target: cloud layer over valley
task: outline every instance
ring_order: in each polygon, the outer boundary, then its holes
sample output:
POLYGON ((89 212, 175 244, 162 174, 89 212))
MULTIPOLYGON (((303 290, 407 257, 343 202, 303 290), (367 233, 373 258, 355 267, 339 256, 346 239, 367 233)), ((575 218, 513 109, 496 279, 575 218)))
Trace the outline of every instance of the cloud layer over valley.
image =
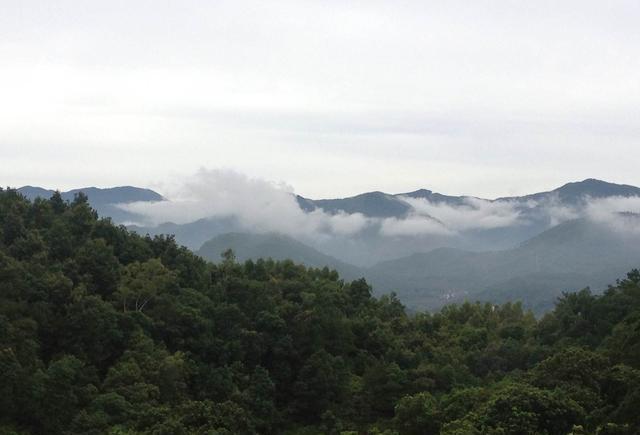
POLYGON ((168 201, 123 204, 119 207, 142 216, 143 225, 151 227, 167 222, 186 224, 202 219, 233 219, 244 232, 277 232, 308 240, 324 241, 334 238, 346 239, 367 236, 390 238, 413 238, 417 237, 458 238, 470 233, 535 226, 545 229, 571 219, 585 218, 602 223, 610 223, 613 228, 629 230, 629 219, 624 219, 622 213, 640 214, 640 196, 627 197, 617 196, 602 198, 581 197, 572 202, 563 201, 554 191, 536 198, 514 198, 491 200, 469 197, 444 197, 456 199, 438 201, 406 195, 386 195, 387 200, 401 202, 409 208, 405 215, 382 218, 367 216, 362 213, 328 212, 320 208, 304 211, 298 202, 291 186, 255 178, 230 170, 211 170, 201 169, 174 191, 167 194, 168 201))

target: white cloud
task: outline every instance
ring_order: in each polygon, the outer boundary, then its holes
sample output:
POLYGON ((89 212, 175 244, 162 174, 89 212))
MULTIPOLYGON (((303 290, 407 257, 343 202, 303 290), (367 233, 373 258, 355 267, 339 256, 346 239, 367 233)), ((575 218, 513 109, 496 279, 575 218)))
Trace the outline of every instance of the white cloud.
POLYGON ((501 228, 520 224, 520 212, 517 208, 517 203, 513 201, 501 201, 495 202, 482 199, 469 197, 464 199, 464 205, 452 205, 445 203, 433 203, 424 198, 418 198, 402 197, 405 201, 411 205, 416 215, 429 216, 441 222, 451 231, 462 231, 474 229, 484 229, 501 228))
POLYGON ((332 215, 319 210, 307 213, 300 208, 290 187, 282 183, 274 183, 260 179, 252 178, 231 170, 202 170, 186 180, 182 186, 169 196, 169 200, 152 203, 144 202, 121 204, 121 208, 134 212, 146 217, 151 225, 155 225, 166 222, 186 223, 205 218, 236 218, 241 227, 254 232, 277 232, 306 238, 340 236, 352 235, 364 229, 369 220, 360 214, 347 214, 343 213, 332 215))
POLYGON ((617 196, 615 197, 601 198, 588 200, 585 210, 585 214, 590 218, 597 221, 606 221, 613 215, 624 213, 629 213, 640 214, 640 197, 635 196, 629 197, 621 197, 617 196))
POLYGON ((590 219, 596 222, 602 223, 619 232, 625 235, 636 235, 640 234, 640 197, 635 196, 633 197, 616 197, 602 198, 590 200, 585 208, 585 215, 590 219))
POLYGON ((383 237, 437 236, 444 237, 464 236, 465 231, 496 229, 530 225, 533 221, 548 222, 549 227, 571 219, 584 218, 611 224, 615 227, 627 230, 637 220, 621 219, 620 213, 640 213, 640 197, 616 197, 600 199, 585 198, 585 201, 569 204, 563 203, 558 196, 551 195, 542 200, 525 202, 514 200, 491 201, 467 196, 459 205, 431 202, 424 198, 398 197, 412 207, 408 216, 401 218, 370 218, 358 213, 349 214, 344 212, 331 214, 318 209, 307 213, 299 207, 292 187, 284 183, 276 183, 256 178, 252 178, 232 170, 202 170, 184 180, 181 186, 172 192, 163 192, 170 200, 153 203, 144 202, 119 205, 123 208, 144 216, 148 225, 157 225, 164 222, 187 223, 206 218, 233 218, 243 230, 254 232, 279 232, 303 239, 314 240, 356 236, 367 229, 375 229, 383 237))
POLYGON ((249 231, 262 232, 275 231, 303 238, 332 237, 346 237, 356 235, 366 228, 377 227, 382 236, 401 236, 424 235, 452 236, 462 231, 473 229, 484 229, 505 227, 519 223, 519 213, 512 202, 494 202, 467 197, 464 205, 458 206, 431 203, 425 199, 399 198, 412 206, 413 212, 406 218, 369 218, 359 213, 343 213, 331 214, 319 209, 309 212, 302 211, 297 202, 291 186, 250 177, 232 170, 202 170, 188 178, 174 192, 164 193, 170 200, 154 203, 142 202, 119 205, 124 209, 134 212, 145 217, 149 225, 156 225, 166 222, 182 224, 205 218, 235 218, 241 227, 249 231))
POLYGON ((431 235, 450 236, 456 233, 441 223, 425 216, 417 215, 411 215, 406 218, 387 218, 382 220, 380 228, 381 235, 386 236, 414 236, 431 235))
POLYGON ((550 228, 565 221, 582 218, 598 223, 605 224, 616 230, 624 232, 640 232, 640 197, 635 196, 627 197, 618 196, 602 198, 585 197, 580 201, 570 204, 563 204, 557 195, 552 195, 544 200, 533 204, 531 208, 548 219, 550 228))
POLYGON ((548 220, 549 226, 552 227, 566 221, 584 217, 584 205, 576 205, 566 204, 562 202, 558 194, 550 194, 545 199, 538 201, 530 200, 525 204, 528 209, 536 212, 548 220))

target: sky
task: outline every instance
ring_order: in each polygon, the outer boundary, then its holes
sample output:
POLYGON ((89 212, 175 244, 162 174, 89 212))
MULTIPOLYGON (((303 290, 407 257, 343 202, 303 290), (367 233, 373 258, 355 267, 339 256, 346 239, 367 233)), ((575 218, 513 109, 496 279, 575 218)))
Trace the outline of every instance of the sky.
POLYGON ((640 186, 640 5, 638 1, 549 0, 347 1, 138 1, 0 0, 0 184, 11 186, 33 185, 64 189, 85 186, 138 185, 164 192, 201 170, 226 170, 290 186, 295 192, 311 198, 347 196, 375 189, 394 193, 426 188, 449 194, 465 194, 491 198, 548 190, 568 182, 592 177, 640 186))

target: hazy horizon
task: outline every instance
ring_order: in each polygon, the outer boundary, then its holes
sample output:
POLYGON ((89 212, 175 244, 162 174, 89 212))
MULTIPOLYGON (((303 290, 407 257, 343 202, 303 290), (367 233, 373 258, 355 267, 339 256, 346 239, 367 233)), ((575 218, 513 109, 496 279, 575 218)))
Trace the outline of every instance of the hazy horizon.
POLYGON ((200 168, 197 172, 185 175, 170 182, 156 182, 151 185, 135 185, 127 182, 113 184, 99 185, 80 184, 76 185, 65 185, 64 187, 33 184, 13 185, 5 183, 4 187, 16 189, 27 187, 40 188, 53 191, 57 190, 62 192, 80 189, 92 188, 107 189, 125 187, 132 187, 152 190, 166 197, 179 196, 184 187, 184 180, 195 177, 201 172, 222 172, 235 173, 244 177, 269 184, 306 198, 315 200, 348 198, 366 193, 379 192, 394 195, 414 192, 423 189, 444 195, 476 198, 489 200, 530 195, 536 193, 549 192, 571 183, 578 183, 592 179, 614 184, 636 186, 640 185, 640 179, 638 184, 618 182, 608 179, 600 179, 593 177, 588 177, 581 179, 566 180, 556 184, 515 193, 507 193, 494 196, 483 196, 478 194, 466 192, 459 192, 448 190, 439 190, 427 185, 418 186, 399 191, 392 191, 372 188, 343 195, 330 195, 314 197, 299 191, 293 186, 283 181, 277 181, 256 177, 250 177, 246 174, 239 171, 220 169, 210 169, 200 168))

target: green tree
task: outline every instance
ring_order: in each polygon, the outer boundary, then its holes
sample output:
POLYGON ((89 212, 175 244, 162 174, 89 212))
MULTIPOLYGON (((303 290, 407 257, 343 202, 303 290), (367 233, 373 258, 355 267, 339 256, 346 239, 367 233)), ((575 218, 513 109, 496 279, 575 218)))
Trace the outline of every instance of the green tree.
POLYGON ((441 421, 441 414, 436 401, 430 393, 426 392, 422 392, 411 396, 406 396, 399 400, 395 407, 394 426, 400 433, 410 435, 421 435, 438 434, 440 429, 441 421))
POLYGON ((116 299, 124 311, 133 310, 138 312, 142 312, 152 300, 162 293, 171 291, 176 288, 176 284, 175 275, 161 263, 160 259, 151 259, 143 263, 135 262, 124 268, 121 283, 115 294, 116 299))
POLYGON ((575 402, 561 392, 544 390, 524 384, 508 384, 496 393, 488 404, 486 409, 480 417, 482 425, 491 433, 511 434, 515 435, 524 434, 538 434, 561 435, 567 434, 575 424, 583 420, 585 411, 575 402))

